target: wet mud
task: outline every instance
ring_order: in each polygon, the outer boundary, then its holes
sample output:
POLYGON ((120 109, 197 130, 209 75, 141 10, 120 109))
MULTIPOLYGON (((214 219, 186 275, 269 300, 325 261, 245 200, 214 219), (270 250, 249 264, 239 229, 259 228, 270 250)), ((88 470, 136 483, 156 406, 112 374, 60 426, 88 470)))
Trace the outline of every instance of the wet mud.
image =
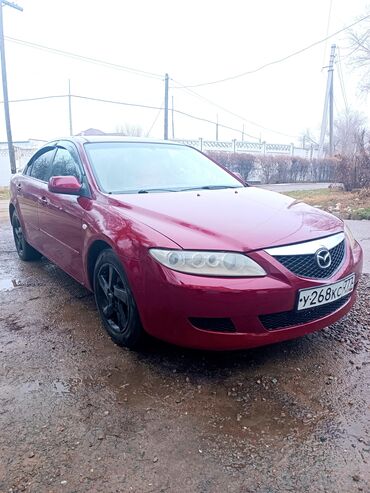
POLYGON ((363 276, 356 306, 346 318, 325 330, 296 340, 248 351, 217 353, 184 350, 152 340, 140 353, 116 347, 101 327, 92 295, 46 259, 25 264, 17 258, 6 216, 0 220, 0 492, 208 492, 272 493, 279 492, 328 492, 345 493, 370 491, 370 340, 370 276, 363 276))

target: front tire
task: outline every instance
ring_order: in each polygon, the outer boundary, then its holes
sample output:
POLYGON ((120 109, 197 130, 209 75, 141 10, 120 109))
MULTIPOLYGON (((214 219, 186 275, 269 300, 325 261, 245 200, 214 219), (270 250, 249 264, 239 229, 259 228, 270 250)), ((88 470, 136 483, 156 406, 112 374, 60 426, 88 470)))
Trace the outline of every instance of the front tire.
POLYGON ((42 255, 28 243, 25 239, 24 235, 17 212, 14 212, 12 216, 12 222, 11 220, 12 225, 14 240, 18 255, 22 261, 29 261, 36 260, 40 259, 42 255))
POLYGON ((137 349, 143 342, 145 333, 142 327, 137 307, 125 273, 121 263, 115 253, 110 249, 105 249, 99 256, 95 265, 94 272, 94 291, 96 304, 105 329, 116 344, 132 349, 137 349))

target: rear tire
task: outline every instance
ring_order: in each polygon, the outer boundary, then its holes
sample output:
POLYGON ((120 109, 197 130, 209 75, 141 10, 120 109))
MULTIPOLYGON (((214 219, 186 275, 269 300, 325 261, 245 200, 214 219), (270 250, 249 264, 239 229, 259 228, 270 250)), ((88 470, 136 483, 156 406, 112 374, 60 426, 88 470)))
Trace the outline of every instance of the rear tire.
POLYGON ((28 243, 25 239, 24 235, 19 219, 17 212, 14 212, 12 216, 12 222, 11 220, 12 225, 14 240, 18 255, 22 261, 29 261, 36 260, 40 259, 42 255, 28 243))
POLYGON ((94 291, 96 304, 105 329, 116 344, 132 349, 138 349, 142 344, 145 338, 145 333, 141 324, 138 310, 124 270, 120 261, 114 252, 109 248, 101 252, 96 262, 94 270, 94 291))

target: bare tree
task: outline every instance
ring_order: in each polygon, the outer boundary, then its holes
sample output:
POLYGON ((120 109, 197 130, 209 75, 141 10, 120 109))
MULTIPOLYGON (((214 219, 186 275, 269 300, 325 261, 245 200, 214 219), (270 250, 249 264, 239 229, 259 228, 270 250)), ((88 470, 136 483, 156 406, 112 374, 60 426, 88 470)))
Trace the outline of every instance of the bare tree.
POLYGON ((136 124, 125 123, 124 125, 117 125, 116 128, 116 132, 122 135, 129 136, 133 136, 140 137, 144 135, 144 132, 141 126, 136 124))
POLYGON ((334 149, 335 153, 345 156, 353 156, 359 149, 366 137, 366 119, 364 115, 357 111, 349 110, 341 113, 335 121, 334 124, 334 149))
POLYGON ((278 165, 275 156, 271 156, 265 155, 267 156, 260 156, 259 159, 259 164, 261 172, 263 179, 263 183, 267 183, 268 184, 273 182, 276 177, 278 168, 278 165))
MULTIPOLYGON (((350 49, 350 64, 362 72, 362 76, 361 89, 366 92, 370 92, 370 17, 357 25, 356 29, 350 31, 349 35, 350 49)), ((370 14, 370 8, 367 13, 370 14)))

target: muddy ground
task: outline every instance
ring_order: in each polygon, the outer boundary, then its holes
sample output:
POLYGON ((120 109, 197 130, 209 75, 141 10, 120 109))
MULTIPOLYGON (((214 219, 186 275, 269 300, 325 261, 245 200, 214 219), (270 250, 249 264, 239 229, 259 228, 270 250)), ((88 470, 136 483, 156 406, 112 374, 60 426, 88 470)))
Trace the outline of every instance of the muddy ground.
POLYGON ((300 339, 264 348, 234 353, 210 353, 185 350, 154 342, 140 354, 116 347, 101 328, 92 295, 47 260, 26 264, 18 261, 5 214, 0 220, 0 492, 200 492, 274 493, 279 492, 326 492, 347 493, 370 490, 370 439, 369 406, 370 348, 369 337, 370 315, 370 275, 363 278, 356 307, 346 319, 323 331, 300 339))

